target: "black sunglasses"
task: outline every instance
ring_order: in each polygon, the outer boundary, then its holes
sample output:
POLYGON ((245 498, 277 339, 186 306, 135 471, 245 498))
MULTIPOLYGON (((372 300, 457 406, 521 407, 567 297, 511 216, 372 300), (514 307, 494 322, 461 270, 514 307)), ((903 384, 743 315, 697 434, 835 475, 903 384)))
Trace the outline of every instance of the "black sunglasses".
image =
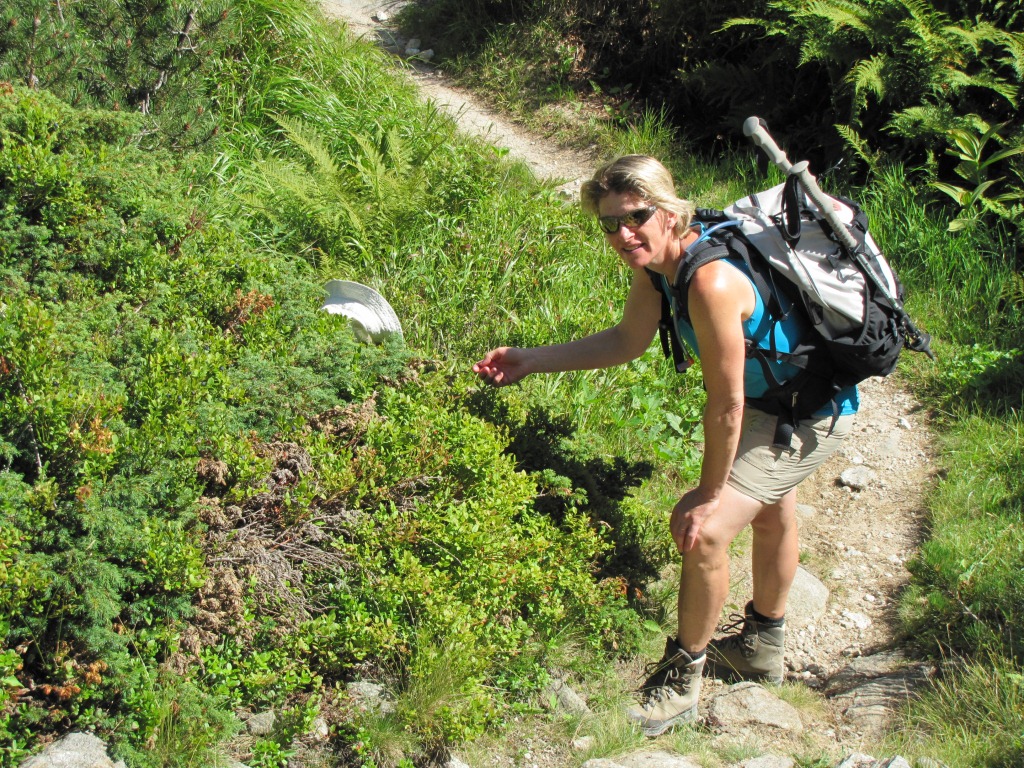
POLYGON ((621 216, 604 216, 598 217, 598 224, 602 231, 607 234, 615 234, 623 225, 632 229, 642 226, 655 214, 658 209, 654 204, 646 207, 640 208, 629 212, 621 216))

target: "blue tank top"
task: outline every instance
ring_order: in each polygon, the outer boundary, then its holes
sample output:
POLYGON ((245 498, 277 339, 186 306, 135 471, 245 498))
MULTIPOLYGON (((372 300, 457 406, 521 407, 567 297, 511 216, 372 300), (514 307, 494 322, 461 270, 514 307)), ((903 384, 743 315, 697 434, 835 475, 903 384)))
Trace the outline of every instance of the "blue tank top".
MULTIPOLYGON (((781 352, 789 352, 794 344, 808 332, 805 319, 798 313, 788 311, 792 303, 786 296, 780 296, 780 302, 787 315, 781 322, 773 322, 751 278, 746 265, 741 259, 726 258, 722 260, 741 272, 750 283, 755 297, 755 308, 749 319, 743 323, 744 337, 764 349, 769 349, 771 344, 770 334, 774 337, 775 349, 781 352)), ((748 358, 745 362, 744 375, 744 392, 746 397, 759 398, 771 387, 760 361, 748 358)), ((695 333, 691 325, 679 317, 677 302, 671 297, 672 313, 678 334, 699 359, 700 352, 695 333)), ((836 399, 839 409, 839 415, 849 415, 857 412, 859 405, 859 394, 856 386, 850 386, 840 391, 836 399)), ((778 381, 786 381, 797 373, 799 369, 783 361, 769 360, 768 364, 778 381)), ((830 404, 817 412, 815 416, 831 416, 833 412, 830 404)), ((667 279, 662 275, 663 288, 668 289, 667 279)), ((673 296, 669 290, 666 295, 673 296)))

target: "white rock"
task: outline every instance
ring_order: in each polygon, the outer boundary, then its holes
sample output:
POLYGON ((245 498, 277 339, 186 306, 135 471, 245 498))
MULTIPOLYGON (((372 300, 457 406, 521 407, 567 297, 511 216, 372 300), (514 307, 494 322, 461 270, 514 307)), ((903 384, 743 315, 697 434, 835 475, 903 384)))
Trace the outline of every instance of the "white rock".
POLYGON ((851 490, 862 490, 874 482, 877 476, 875 472, 865 465, 851 467, 841 473, 840 480, 843 486, 851 490))
POLYGON ((861 613, 850 611, 843 611, 842 616, 849 624, 845 626, 853 626, 860 630, 866 629, 872 625, 872 620, 867 616, 861 613))

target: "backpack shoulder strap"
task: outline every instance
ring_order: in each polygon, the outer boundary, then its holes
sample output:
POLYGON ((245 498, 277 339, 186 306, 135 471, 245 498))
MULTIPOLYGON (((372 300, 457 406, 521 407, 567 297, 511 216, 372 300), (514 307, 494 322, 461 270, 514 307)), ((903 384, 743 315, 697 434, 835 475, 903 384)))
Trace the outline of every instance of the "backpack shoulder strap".
POLYGON ((666 358, 671 356, 677 372, 682 372, 689 368, 694 361, 684 348, 675 330, 669 296, 664 290, 662 278, 659 274, 645 267, 645 271, 661 297, 661 315, 659 321, 659 335, 663 353, 666 358))
POLYGON ((700 209, 700 213, 710 215, 699 219, 705 224, 715 222, 704 230, 700 237, 687 248, 684 256, 670 285, 679 316, 689 323, 688 300, 688 289, 694 275, 699 268, 709 263, 732 255, 731 238, 728 233, 718 231, 739 226, 740 222, 729 218, 722 212, 709 209, 700 209))

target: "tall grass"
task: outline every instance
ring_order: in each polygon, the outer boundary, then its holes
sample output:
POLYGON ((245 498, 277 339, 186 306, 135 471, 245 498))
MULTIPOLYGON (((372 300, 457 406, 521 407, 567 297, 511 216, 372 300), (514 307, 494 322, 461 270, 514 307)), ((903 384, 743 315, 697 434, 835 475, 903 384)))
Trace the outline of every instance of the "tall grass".
POLYGON ((954 768, 972 768, 978 766, 989 768, 1011 768, 1024 763, 1024 681, 1018 667, 1000 656, 980 653, 973 661, 947 665, 934 686, 922 696, 912 701, 905 713, 899 728, 895 729, 886 747, 909 758, 926 757, 954 768))
POLYGON ((910 307, 929 318, 932 332, 947 341, 968 344, 983 342, 1006 348, 1020 345, 1024 340, 1024 286, 1011 243, 1003 239, 999 229, 973 233, 950 233, 939 210, 927 204, 920 188, 916 187, 902 166, 889 166, 879 172, 864 192, 863 199, 872 216, 873 230, 908 287, 910 307))

